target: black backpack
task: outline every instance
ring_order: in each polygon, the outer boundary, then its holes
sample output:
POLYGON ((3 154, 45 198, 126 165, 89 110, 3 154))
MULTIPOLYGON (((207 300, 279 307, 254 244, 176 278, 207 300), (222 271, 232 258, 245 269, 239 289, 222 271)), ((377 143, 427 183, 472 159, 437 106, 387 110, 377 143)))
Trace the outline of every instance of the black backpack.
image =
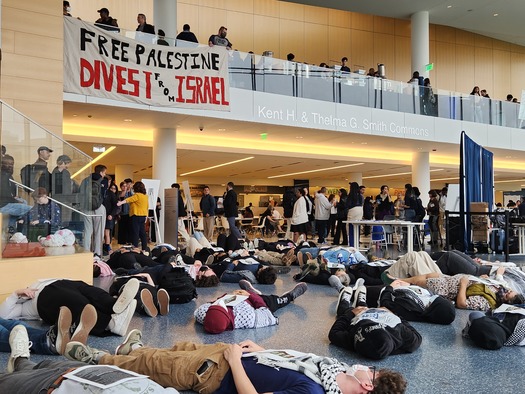
POLYGON ((166 264, 166 267, 164 271, 160 276, 158 283, 159 288, 165 289, 168 293, 170 297, 170 303, 188 303, 198 296, 196 291, 195 282, 183 267, 172 267, 171 264, 166 264))
POLYGON ((102 186, 101 182, 102 178, 98 180, 94 180, 90 175, 82 181, 80 188, 80 192, 83 197, 82 209, 95 210, 101 206, 103 202, 101 190, 102 186))

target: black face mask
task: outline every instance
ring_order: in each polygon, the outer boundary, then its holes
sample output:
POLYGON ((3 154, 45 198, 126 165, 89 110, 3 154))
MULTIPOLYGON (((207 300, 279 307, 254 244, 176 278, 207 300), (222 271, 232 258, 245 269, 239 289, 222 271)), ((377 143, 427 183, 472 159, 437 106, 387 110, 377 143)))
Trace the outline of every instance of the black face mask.
POLYGON ((221 38, 225 38, 227 34, 226 32, 221 32, 220 35, 221 38))

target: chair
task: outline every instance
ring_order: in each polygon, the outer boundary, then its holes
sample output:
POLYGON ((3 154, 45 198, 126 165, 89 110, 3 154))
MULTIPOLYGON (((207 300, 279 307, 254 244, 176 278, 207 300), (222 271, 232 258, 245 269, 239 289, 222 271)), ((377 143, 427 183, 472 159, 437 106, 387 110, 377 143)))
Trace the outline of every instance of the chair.
POLYGON ((370 249, 373 243, 379 244, 381 248, 382 248, 384 244, 385 249, 387 249, 387 245, 386 232, 384 226, 378 225, 374 225, 373 227, 372 225, 372 230, 370 239, 369 248, 370 249))
POLYGON ((254 226, 252 226, 252 228, 254 231, 254 235, 256 235, 258 230, 259 231, 260 231, 262 237, 265 229, 266 221, 266 216, 265 216, 262 221, 261 224, 254 226))
POLYGON ((204 218, 202 217, 198 217, 198 220, 197 225, 194 229, 194 231, 198 231, 203 232, 204 230, 203 221, 204 223, 204 218))
MULTIPOLYGON (((422 245, 421 241, 420 230, 418 226, 415 226, 413 230, 414 246, 415 247, 417 246, 420 250, 422 245)), ((415 211, 410 209, 411 210, 405 210, 405 221, 414 221, 415 217, 415 211)), ((406 242, 407 230, 403 229, 403 235, 405 246, 409 243, 406 242)))
MULTIPOLYGON (((401 249, 400 239, 400 235, 398 231, 399 230, 399 226, 395 226, 394 224, 390 225, 385 225, 383 226, 386 233, 387 243, 394 244, 394 242, 396 242, 399 250, 401 249)), ((397 218, 393 215, 385 215, 383 220, 392 220, 393 222, 397 218)))
POLYGON ((251 232, 251 231, 253 228, 254 219, 252 218, 244 218, 240 220, 240 224, 241 230, 243 230, 247 233, 251 232))

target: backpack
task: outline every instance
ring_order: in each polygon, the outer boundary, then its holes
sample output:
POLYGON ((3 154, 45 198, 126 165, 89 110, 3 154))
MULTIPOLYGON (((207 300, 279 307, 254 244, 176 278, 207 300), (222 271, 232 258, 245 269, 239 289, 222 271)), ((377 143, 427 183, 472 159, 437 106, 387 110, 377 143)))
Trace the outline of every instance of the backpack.
POLYGON ((102 186, 101 182, 102 178, 98 180, 93 180, 91 176, 84 179, 80 187, 80 192, 83 197, 82 199, 83 201, 83 209, 92 210, 96 210, 102 205, 103 201, 101 194, 102 186))
POLYGON ((158 283, 159 288, 165 289, 168 293, 170 297, 170 303, 188 303, 198 296, 196 291, 195 282, 183 267, 173 267, 169 264, 166 264, 166 268, 160 276, 158 283))
POLYGON ((35 190, 39 187, 43 187, 51 194, 50 185, 51 187, 51 175, 45 166, 32 164, 28 164, 22 168, 20 173, 22 182, 25 185, 35 190))

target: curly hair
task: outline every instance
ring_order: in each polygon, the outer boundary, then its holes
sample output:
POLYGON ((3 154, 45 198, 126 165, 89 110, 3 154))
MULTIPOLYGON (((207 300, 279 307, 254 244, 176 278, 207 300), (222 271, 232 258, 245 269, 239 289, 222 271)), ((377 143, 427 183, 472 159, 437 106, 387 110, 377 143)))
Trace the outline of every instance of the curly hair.
POLYGON ((263 269, 262 270, 262 266, 257 272, 256 275, 257 281, 261 284, 274 284, 277 278, 277 276, 275 268, 271 266, 267 266, 267 268, 263 269))
POLYGON ((211 275, 213 276, 201 276, 200 278, 196 278, 195 281, 195 286, 198 287, 214 287, 218 285, 219 283, 219 278, 215 275, 211 275))
POLYGON ((403 375, 396 371, 388 369, 380 369, 376 376, 373 393, 376 394, 401 394, 405 393, 407 386, 407 382, 403 375))

